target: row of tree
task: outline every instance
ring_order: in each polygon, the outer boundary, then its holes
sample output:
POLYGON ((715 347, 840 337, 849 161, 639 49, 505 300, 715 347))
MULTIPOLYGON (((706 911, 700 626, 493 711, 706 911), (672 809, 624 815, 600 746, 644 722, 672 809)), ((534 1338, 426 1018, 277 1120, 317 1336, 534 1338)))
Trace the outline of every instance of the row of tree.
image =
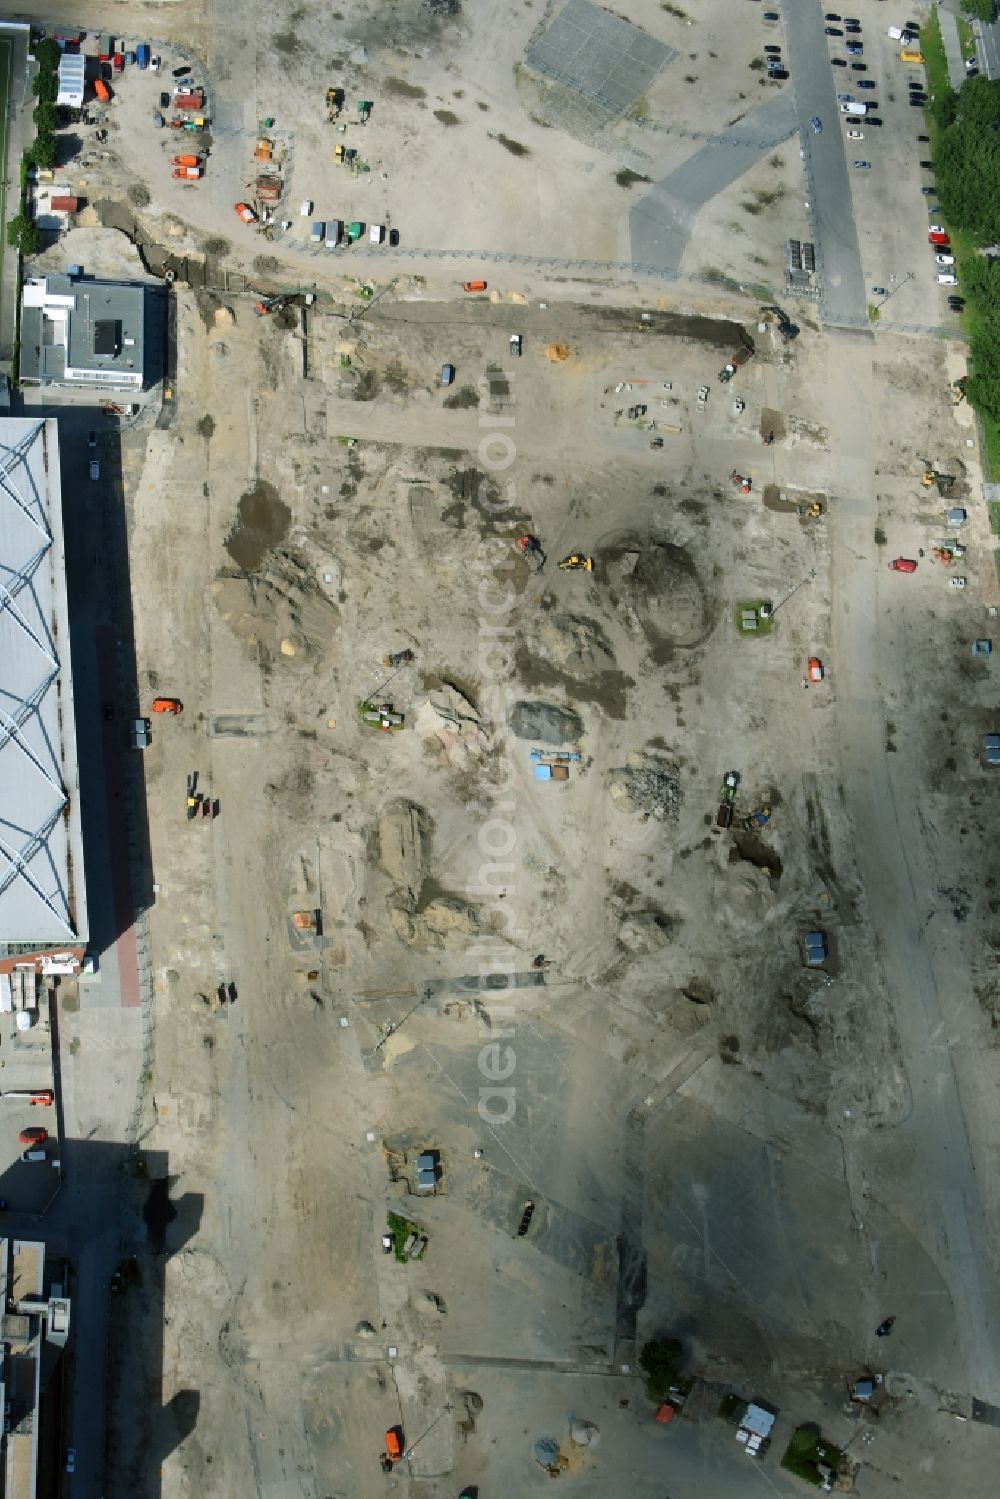
POLYGON ((974 251, 998 248, 991 254, 970 253, 962 257, 961 273, 962 292, 975 314, 972 342, 967 397, 986 419, 1000 424, 1000 258, 1000 223, 1000 84, 981 76, 968 79, 958 92, 947 90, 935 98, 932 108, 938 129, 934 155, 938 194, 945 222, 974 241, 974 251))
POLYGON ((22 199, 19 212, 8 221, 8 242, 26 256, 36 253, 40 246, 40 235, 36 224, 25 211, 24 195, 28 168, 52 169, 58 158, 57 130, 59 122, 59 109, 56 103, 58 92, 58 71, 61 54, 57 42, 44 38, 35 46, 35 58, 38 66, 33 82, 33 93, 37 100, 33 113, 37 136, 23 154, 21 179, 22 199))

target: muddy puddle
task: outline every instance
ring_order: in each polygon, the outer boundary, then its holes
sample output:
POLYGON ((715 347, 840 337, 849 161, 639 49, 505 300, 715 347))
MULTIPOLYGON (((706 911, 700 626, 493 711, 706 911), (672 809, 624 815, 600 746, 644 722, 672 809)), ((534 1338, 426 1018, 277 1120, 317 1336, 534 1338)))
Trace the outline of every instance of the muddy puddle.
POLYGON ((281 499, 275 487, 265 481, 258 481, 254 488, 240 498, 236 520, 225 542, 226 549, 235 564, 248 573, 257 572, 267 553, 284 541, 290 525, 291 511, 281 499))

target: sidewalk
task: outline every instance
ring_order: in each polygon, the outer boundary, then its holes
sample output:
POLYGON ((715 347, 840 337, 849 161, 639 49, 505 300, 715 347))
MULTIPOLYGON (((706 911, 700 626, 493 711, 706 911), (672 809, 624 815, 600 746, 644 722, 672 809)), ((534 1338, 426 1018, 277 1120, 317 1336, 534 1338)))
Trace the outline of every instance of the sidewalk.
POLYGON ((943 44, 947 59, 950 85, 955 91, 959 91, 967 76, 959 37, 956 15, 951 11, 939 6, 938 17, 943 44))
POLYGON ((19 209, 19 174, 21 157, 26 145, 35 136, 31 114, 35 101, 30 89, 27 32, 0 22, 0 33, 10 44, 10 60, 5 127, 6 160, 0 163, 4 175, 3 212, 0 217, 0 367, 16 377, 16 372, 10 370, 14 342, 17 280, 17 253, 7 245, 6 225, 19 209))

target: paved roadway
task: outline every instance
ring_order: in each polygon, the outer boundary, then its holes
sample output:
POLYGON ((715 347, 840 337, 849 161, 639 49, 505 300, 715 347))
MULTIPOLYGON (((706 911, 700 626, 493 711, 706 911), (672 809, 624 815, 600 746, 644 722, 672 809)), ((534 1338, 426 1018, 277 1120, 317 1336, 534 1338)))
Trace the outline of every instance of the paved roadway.
POLYGON ((824 31, 823 12, 818 0, 784 7, 787 50, 809 180, 807 184, 818 270, 821 274, 824 321, 829 324, 868 325, 865 290, 845 149, 844 129, 837 96, 838 88, 837 71, 830 64, 830 51, 824 31), (809 119, 815 115, 822 121, 822 134, 814 134, 809 119))
MULTIPOLYGON (((935 881, 931 855, 904 759, 884 754, 887 703, 897 683, 895 642, 878 587, 886 576, 873 553, 876 436, 871 429, 870 408, 875 378, 871 342, 833 333, 838 343, 829 360, 829 421, 845 495, 832 502, 835 653, 838 666, 838 727, 841 744, 841 783, 853 825, 860 874, 881 945, 883 966, 912 1095, 912 1112, 903 1123, 872 1141, 870 1165, 884 1174, 887 1201, 898 1200, 904 1219, 923 1226, 923 1239, 949 1291, 956 1373, 972 1396, 1000 1404, 1000 1290, 970 1142, 965 1106, 974 1107, 976 1081, 962 1054, 963 1005, 968 1004, 967 984, 954 982, 963 958, 946 950, 930 918, 935 881)), ((943 1340, 923 1352, 922 1364, 933 1378, 950 1357, 943 1340)), ((905 1317, 907 1287, 886 1285, 893 1311, 905 1317)))

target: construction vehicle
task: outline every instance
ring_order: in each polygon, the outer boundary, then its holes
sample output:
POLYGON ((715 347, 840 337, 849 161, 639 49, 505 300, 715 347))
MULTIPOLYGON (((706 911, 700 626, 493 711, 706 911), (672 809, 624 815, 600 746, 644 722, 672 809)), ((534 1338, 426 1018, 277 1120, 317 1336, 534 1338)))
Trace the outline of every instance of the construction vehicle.
POLYGON ((940 495, 945 496, 953 487, 956 481, 955 476, 942 473, 934 469, 929 461, 921 478, 922 487, 929 488, 936 483, 940 495))
POLYGON ((186 814, 188 820, 193 820, 197 814, 200 801, 202 800, 201 794, 197 790, 198 771, 188 774, 187 780, 186 803, 186 814))
POLYGON ((739 489, 740 494, 749 494, 752 489, 752 477, 739 474, 736 470, 733 470, 729 477, 729 482, 739 489))
POLYGON ((337 165, 342 165, 345 157, 345 148, 343 144, 336 144, 334 151, 334 160, 337 165))
POLYGON ((743 818, 743 827, 745 831, 750 832, 756 831, 767 825, 772 815, 772 810, 770 806, 764 804, 743 818))
POLYGON ((201 165, 201 158, 199 154, 178 154, 171 157, 171 164, 175 167, 189 167, 201 165))
POLYGON ((968 376, 963 376, 950 383, 949 388, 951 392, 953 404, 958 405, 966 396, 966 391, 968 376))
POLYGON ((537 571, 541 571, 545 565, 546 556, 537 537, 527 534, 516 538, 516 547, 526 559, 531 557, 535 562, 537 571))
POLYGON ((202 170, 200 166, 185 166, 183 167, 174 167, 171 174, 174 179, 193 181, 199 180, 202 176, 202 170))
POLYGON ((325 98, 328 122, 335 121, 340 115, 344 97, 343 90, 334 87, 327 89, 325 98))
POLYGON ((409 647, 397 652, 386 654, 383 658, 383 663, 386 667, 397 669, 404 665, 412 663, 415 658, 414 652, 409 647))
POLYGON ((395 732, 403 729, 405 722, 405 716, 394 709, 391 703, 378 704, 368 699, 362 699, 356 704, 360 722, 367 727, 376 729, 382 732, 395 732))
POLYGON ((364 228, 363 224, 357 220, 348 224, 347 229, 347 239, 349 244, 354 243, 362 237, 364 228))
POLYGON ((271 161, 273 153, 273 147, 271 142, 266 137, 262 137, 257 140, 253 155, 255 160, 264 163, 271 161))
POLYGON ((593 558, 582 554, 572 553, 560 561, 558 565, 561 570, 584 570, 588 572, 593 572, 593 558))
POLYGON ((254 210, 247 204, 243 202, 239 202, 234 205, 234 210, 244 224, 251 225, 257 221, 258 216, 254 210))
POLYGON ((176 716, 183 712, 183 703, 177 698, 156 696, 151 703, 151 712, 176 716))
POLYGON ((357 108, 359 116, 359 123, 365 125, 368 123, 373 105, 370 101, 362 100, 357 100, 357 108))
POLYGON ((717 832, 726 831, 732 824, 734 812, 734 804, 741 777, 738 771, 727 771, 720 792, 720 801, 712 831, 717 832))
POLYGON ((487 290, 487 282, 484 280, 472 280, 461 283, 463 290, 468 293, 479 293, 487 290))
POLYGON ((280 311, 289 305, 290 298, 284 296, 262 297, 255 305, 255 311, 258 316, 265 316, 271 313, 280 311))

